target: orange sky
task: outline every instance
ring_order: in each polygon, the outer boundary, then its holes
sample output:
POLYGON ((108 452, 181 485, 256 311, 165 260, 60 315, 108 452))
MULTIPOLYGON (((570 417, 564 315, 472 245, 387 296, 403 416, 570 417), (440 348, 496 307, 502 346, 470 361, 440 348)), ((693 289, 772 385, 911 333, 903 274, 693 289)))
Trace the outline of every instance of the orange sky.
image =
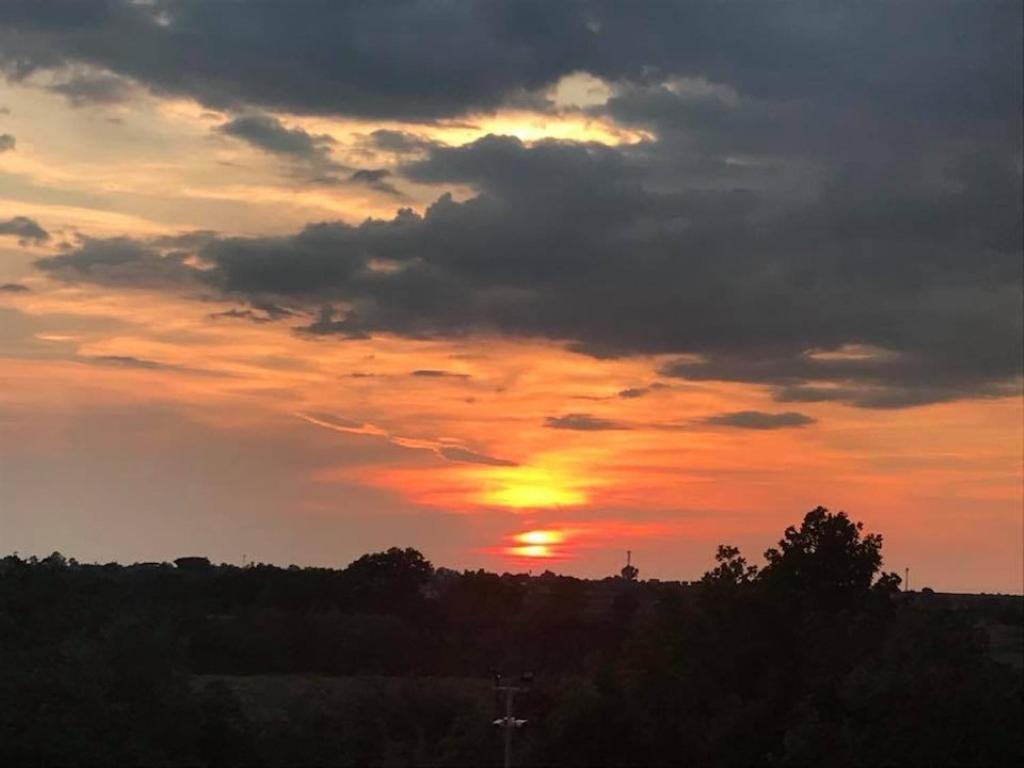
MULTIPOLYGON (((617 572, 630 549, 643 577, 694 579, 709 567, 717 543, 738 543, 752 560, 818 503, 848 512, 885 537, 886 566, 940 590, 1021 591, 1023 407, 1019 396, 955 401, 900 410, 869 410, 828 402, 798 404, 813 424, 778 430, 736 429, 706 421, 723 412, 783 410, 762 385, 658 377, 670 355, 599 359, 571 351, 565 343, 475 335, 448 340, 418 340, 384 335, 343 341, 298 335, 289 321, 263 324, 214 315, 238 304, 209 296, 59 283, 32 267, 33 259, 57 253, 78 236, 147 236, 202 229, 247 235, 292 232, 309 221, 393 215, 396 200, 375 190, 344 187, 297 188, 275 159, 209 130, 226 118, 186 100, 139 95, 115 107, 70 107, 61 97, 28 83, 7 88, 0 128, 18 136, 17 151, 0 155, 0 200, 7 216, 29 216, 56 235, 44 245, 0 239, 0 283, 20 283, 30 290, 0 294, 0 550, 42 555, 56 549, 84 560, 149 560, 204 553, 217 560, 342 565, 365 551, 397 544, 418 547, 438 565, 605 575, 617 572), (575 416, 622 428, 560 429, 551 421, 575 416)), ((399 128, 456 146, 490 133, 620 143, 640 140, 642 133, 571 110, 555 116, 510 109, 447 125, 281 115, 290 125, 333 136, 338 159, 367 158, 363 138, 377 127, 399 128)), ((442 189, 409 183, 402 204, 421 211, 442 189)), ((457 200, 474 191, 454 187, 457 200)))

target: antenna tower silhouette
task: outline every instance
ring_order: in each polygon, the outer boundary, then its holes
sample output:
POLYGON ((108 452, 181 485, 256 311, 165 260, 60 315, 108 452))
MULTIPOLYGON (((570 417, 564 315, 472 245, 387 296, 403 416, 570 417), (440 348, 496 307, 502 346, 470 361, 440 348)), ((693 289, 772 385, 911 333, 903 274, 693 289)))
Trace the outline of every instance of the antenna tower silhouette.
POLYGON ((620 571, 622 578, 628 581, 635 581, 640 570, 631 564, 631 550, 627 550, 627 563, 620 571))

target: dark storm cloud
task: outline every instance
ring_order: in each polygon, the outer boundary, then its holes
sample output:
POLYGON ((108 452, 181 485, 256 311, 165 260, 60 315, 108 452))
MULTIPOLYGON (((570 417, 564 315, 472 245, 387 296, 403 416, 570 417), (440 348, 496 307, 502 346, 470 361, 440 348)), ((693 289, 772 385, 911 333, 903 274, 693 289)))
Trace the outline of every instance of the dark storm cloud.
POLYGON ((333 336, 345 339, 367 339, 371 335, 359 327, 358 318, 354 312, 337 313, 330 304, 322 307, 315 321, 298 329, 300 332, 315 336, 333 336))
POLYGON ((405 170, 413 178, 474 183, 482 193, 460 204, 445 194, 422 215, 402 210, 391 220, 313 225, 291 237, 213 239, 196 251, 207 270, 185 269, 177 256, 156 251, 147 243, 110 242, 115 253, 104 256, 98 242, 40 263, 44 268, 62 276, 111 280, 129 271, 142 281, 174 272, 230 295, 324 306, 308 333, 360 337, 382 330, 415 337, 456 336, 478 331, 567 340, 588 354, 687 353, 695 356, 665 367, 662 374, 693 379, 737 380, 784 388, 826 382, 842 386, 835 399, 867 407, 888 407, 1010 392, 1021 366, 1019 185, 1010 184, 1020 172, 978 161, 954 164, 936 187, 878 191, 880 199, 869 198, 859 184, 840 177, 822 197, 797 213, 759 219, 753 194, 740 190, 652 190, 643 185, 644 161, 637 150, 548 142, 529 147, 512 138, 489 137, 462 148, 437 148, 405 170), (870 345, 882 352, 848 359, 826 354, 849 345, 870 345), (370 267, 375 258, 396 266, 384 272, 370 267))
POLYGON ((302 129, 288 129, 277 118, 267 115, 246 115, 229 121, 218 128, 220 132, 243 140, 267 152, 309 159, 322 157, 325 150, 324 145, 334 141, 327 136, 314 136, 302 129))
POLYGON ((757 411, 736 411, 738 412, 724 413, 710 417, 705 420, 705 424, 755 430, 772 430, 785 428, 800 427, 815 423, 815 419, 797 412, 772 413, 757 411))
POLYGON ((164 235, 153 238, 152 243, 159 247, 185 249, 194 249, 206 244, 218 238, 218 232, 211 230, 192 230, 170 235, 164 235))
POLYGON ((4 220, 0 220, 0 236, 4 235, 16 237, 21 245, 30 243, 41 244, 49 240, 50 234, 33 219, 23 216, 17 216, 4 220))
POLYGON ((78 246, 68 252, 38 260, 36 265, 52 277, 71 283, 79 282, 115 286, 155 288, 166 287, 180 287, 195 282, 200 276, 199 272, 187 263, 189 252, 185 250, 167 250, 159 247, 159 241, 147 242, 125 237, 102 239, 84 238, 78 246))
POLYGON ((396 117, 440 118, 469 109, 495 107, 509 95, 545 85, 577 66, 572 54, 592 35, 581 12, 572 4, 501 5, 484 2, 437 3, 427 0, 381 3, 344 2, 325 0, 288 4, 267 0, 226 4, 188 0, 139 3, 98 0, 56 4, 14 1, 0 6, 0 23, 6 30, 0 45, 8 72, 20 78, 38 69, 83 63, 135 79, 158 92, 190 96, 213 108, 250 105, 304 113, 336 113, 396 117))
MULTIPOLYGON (((399 131, 374 131, 366 147, 399 157, 395 178, 477 190, 461 202, 444 193, 422 214, 400 209, 392 219, 310 225, 291 237, 210 237, 189 246, 121 239, 87 242, 39 264, 55 278, 121 285, 186 286, 244 302, 281 302, 315 317, 301 330, 312 337, 361 338, 383 331, 415 338, 458 337, 480 332, 556 340, 594 356, 679 354, 663 375, 700 380, 732 380, 764 385, 781 401, 832 400, 862 407, 883 408, 1018 393, 1022 347, 1021 44, 1019 3, 788 4, 783 7, 694 2, 643 4, 608 2, 549 3, 225 4, 170 2, 145 6, 73 4, 60 15, 40 3, 7 4, 0 9, 14 33, 4 50, 10 74, 81 62, 140 80, 158 91, 189 94, 210 105, 437 119, 526 97, 569 72, 586 71, 612 81, 613 98, 590 111, 649 131, 651 139, 621 147, 491 136, 461 147, 445 147, 399 131)), ((282 155, 309 157, 318 144, 265 121, 243 128, 247 140, 282 155)), ((346 183, 391 184, 376 168, 344 178, 346 183)))
POLYGON ((187 95, 215 108, 245 104, 302 112, 437 118, 516 100, 575 71, 587 71, 610 80, 646 82, 671 74, 696 75, 731 84, 755 97, 779 101, 872 101, 943 116, 967 111, 1000 114, 1017 101, 1021 80, 1019 64, 1021 7, 1017 2, 960 3, 948 0, 889 3, 788 3, 783 7, 690 0, 637 5, 616 0, 492 3, 485 0, 445 3, 422 0, 376 3, 321 0, 294 4, 263 0, 227 4, 190 0, 162 0, 152 3, 105 0, 52 3, 13 0, 0 8, 5 66, 13 76, 24 76, 39 68, 84 64, 136 79, 156 91, 187 95))
POLYGON ((570 413, 562 416, 545 418, 544 426, 549 428, 556 429, 580 431, 605 431, 630 429, 627 425, 620 422, 584 413, 570 413))
POLYGON ((16 146, 16 138, 10 134, 5 133, 0 135, 0 153, 8 151, 14 150, 16 146))
POLYGON ((391 183, 385 180, 392 173, 386 169, 361 169, 353 173, 349 176, 348 181, 355 184, 362 185, 386 194, 398 196, 401 194, 391 183))
POLYGON ((263 151, 301 164, 317 175, 320 181, 331 181, 330 172, 344 168, 332 160, 330 147, 335 140, 327 135, 314 135, 300 128, 288 128, 277 117, 261 114, 252 114, 237 117, 221 125, 217 130, 224 135, 239 139, 263 151))
POLYGON ((411 154, 421 152, 437 145, 433 142, 417 135, 402 131, 387 129, 378 129, 370 134, 367 141, 368 146, 381 151, 397 154, 411 154))

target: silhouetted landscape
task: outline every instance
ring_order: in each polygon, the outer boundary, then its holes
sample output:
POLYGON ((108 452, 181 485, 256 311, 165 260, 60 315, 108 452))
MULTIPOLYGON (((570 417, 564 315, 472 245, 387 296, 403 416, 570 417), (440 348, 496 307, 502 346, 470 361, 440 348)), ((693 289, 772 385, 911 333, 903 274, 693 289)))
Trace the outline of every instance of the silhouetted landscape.
POLYGON ((0 0, 0 766, 959 766, 1024 765, 1024 1, 1020 0, 745 0, 0 0))
POLYGON ((527 722, 513 734, 512 757, 515 765, 1017 765, 1024 755, 1022 691, 1024 600, 1020 595, 956 595, 900 591, 900 578, 882 570, 882 537, 866 534, 845 515, 817 508, 783 536, 758 568, 732 546, 719 547, 715 567, 695 583, 644 581, 632 567, 603 580, 435 569, 417 550, 396 548, 364 556, 342 569, 215 565, 196 555, 172 563, 82 564, 56 553, 44 559, 5 556, 0 565, 0 762, 27 765, 496 765, 502 762, 502 734, 493 721, 505 714, 494 677, 517 688, 514 716, 527 722))

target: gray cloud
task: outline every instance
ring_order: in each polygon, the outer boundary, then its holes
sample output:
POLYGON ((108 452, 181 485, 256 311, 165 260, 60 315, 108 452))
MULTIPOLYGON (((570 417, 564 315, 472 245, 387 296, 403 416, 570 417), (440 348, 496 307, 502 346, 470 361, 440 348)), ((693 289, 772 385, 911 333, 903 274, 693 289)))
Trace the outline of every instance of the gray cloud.
POLYGON ((300 163, 315 174, 318 180, 331 181, 330 172, 342 169, 342 165, 331 160, 331 149, 334 139, 328 135, 314 135, 300 128, 288 128, 275 117, 263 114, 250 114, 235 118, 216 128, 220 133, 243 141, 263 151, 300 163))
POLYGON ((436 143, 417 135, 407 132, 390 129, 379 129, 372 132, 368 138, 368 145, 374 149, 399 155, 420 153, 434 147, 436 143))
POLYGON ((630 427, 620 422, 595 416, 585 413, 570 413, 556 417, 545 417, 544 426, 548 428, 581 431, 604 431, 629 429, 630 427))
POLYGON ((439 118, 470 109, 496 107, 510 94, 541 87, 569 70, 573 63, 558 35, 568 35, 581 41, 590 34, 575 8, 549 11, 522 6, 505 8, 482 2, 439 4, 422 0, 388 3, 304 2, 289 8, 260 0, 232 5, 230 9, 188 0, 167 0, 154 4, 84 0, 71 6, 27 3, 3 4, 0 19, 5 32, 0 44, 9 74, 21 78, 39 69, 84 64, 135 79, 158 92, 190 96, 215 109, 248 105, 285 111, 399 117, 439 118))
POLYGON ((34 220, 24 216, 18 216, 4 220, 0 220, 0 235, 15 236, 21 244, 41 244, 49 240, 50 234, 34 220))
POLYGON ((706 419, 705 423, 713 425, 755 430, 772 430, 784 428, 801 427, 813 424, 816 420, 806 415, 796 412, 773 413, 757 411, 737 411, 713 416, 706 419))
MULTIPOLYGON (((679 352, 697 356, 664 367, 663 375, 700 380, 735 380, 785 387, 830 383, 843 386, 842 401, 870 408, 1011 393, 1021 369, 1020 230, 1014 206, 1020 195, 1019 172, 976 159, 948 169, 948 185, 871 199, 845 177, 799 212, 764 218, 756 214, 756 196, 742 190, 653 190, 643 184, 646 147, 618 149, 547 141, 529 148, 513 138, 489 137, 459 149, 437 148, 405 169, 414 179, 475 183, 481 194, 459 204, 444 194, 422 216, 404 209, 388 220, 313 225, 290 237, 212 239, 195 252, 208 268, 181 275, 230 295, 322 307, 307 333, 359 337, 383 330, 415 337, 456 336, 479 331, 568 340, 580 351, 597 356, 679 352), (815 356, 853 344, 878 347, 880 356, 849 359, 815 356), (369 267, 374 258, 397 267, 384 273, 369 267)), ((40 262, 44 269, 73 278, 112 279, 125 269, 142 282, 182 269, 174 254, 154 254, 151 244, 110 242, 111 257, 119 265, 105 278, 95 275, 99 243, 40 262)))
POLYGON ((60 82, 49 86, 49 90, 64 96, 75 107, 95 105, 109 105, 124 102, 131 98, 135 87, 132 81, 122 77, 105 73, 89 72, 73 72, 69 77, 60 82))
POLYGON ((178 366, 170 365, 151 360, 131 356, 111 355, 106 355, 102 356, 92 356, 79 358, 83 361, 100 365, 149 370, 179 370, 178 366))
POLYGON ((322 307, 315 321, 299 328, 300 332, 315 336, 332 336, 348 339, 364 339, 369 338, 370 334, 361 328, 356 314, 350 311, 339 315, 332 306, 328 304, 322 307))
POLYGON ((655 382, 647 386, 641 387, 632 387, 619 391, 617 396, 622 399, 636 399, 647 395, 658 390, 667 388, 667 385, 659 382, 655 382))
POLYGON ((165 287, 178 288, 196 283, 201 274, 186 263, 190 253, 186 250, 161 248, 158 241, 140 241, 125 237, 104 239, 84 238, 78 246, 68 252, 38 260, 36 265, 52 277, 72 283, 81 282, 117 286, 154 288, 165 287))
POLYGON ((515 462, 494 457, 476 452, 462 447, 442 445, 438 448, 437 452, 444 458, 450 461, 465 463, 481 464, 491 466, 516 466, 515 462))
POLYGON ((296 312, 268 302, 252 302, 250 308, 243 309, 237 308, 214 313, 209 316, 214 319, 222 318, 235 319, 240 319, 259 324, 273 322, 297 316, 296 312))
MULTIPOLYGON (((58 279, 203 290, 219 298, 288 305, 314 318, 300 330, 311 337, 362 338, 382 331, 420 339, 486 333, 555 340, 594 356, 672 354, 664 376, 763 384, 780 401, 832 400, 860 407, 884 408, 1019 393, 1022 362, 1021 81, 1020 3, 851 4, 823 10, 816 2, 743 11, 715 2, 635 4, 583 1, 545 4, 404 3, 314 6, 243 3, 226 13, 212 4, 167 1, 163 25, 146 5, 77 5, 75 14, 51 14, 34 4, 0 9, 17 36, 6 51, 11 75, 78 60, 138 79, 161 92, 186 93, 210 105, 439 119, 527 97, 567 72, 588 71, 612 82, 612 99, 590 111, 649 131, 651 139, 620 147, 491 136, 461 147, 446 147, 398 131, 376 131, 366 146, 399 157, 393 178, 477 190, 463 202, 442 193, 422 215, 402 208, 391 219, 313 224, 288 237, 213 237, 187 246, 136 240, 90 241, 38 265, 58 279)), ((319 156, 315 137, 260 120, 240 126, 249 141, 304 163, 319 156)), ((342 183, 391 184, 378 168, 341 178, 342 183)))
POLYGON ((412 371, 410 375, 415 377, 432 378, 452 378, 467 379, 471 377, 467 374, 435 369, 420 369, 412 371))
POLYGON ((232 309, 214 313, 208 315, 212 319, 219 319, 223 318, 230 319, 241 319, 260 324, 271 322, 271 318, 257 313, 252 310, 233 308, 232 309))
POLYGON ((209 243, 218 238, 218 233, 212 230, 192 230, 170 235, 159 236, 152 239, 152 244, 164 248, 195 249, 209 243))
POLYGON ((81 64, 132 78, 159 92, 190 96, 211 107, 251 105, 298 112, 432 118, 494 108, 504 102, 538 102, 531 94, 571 72, 586 71, 613 81, 646 82, 669 75, 698 75, 765 100, 781 102, 875 102, 885 108, 942 118, 967 112, 997 114, 1018 101, 1020 90, 1021 6, 1016 2, 957 3, 952 0, 921 0, 890 4, 789 3, 785 8, 737 7, 708 0, 662 2, 642 8, 615 0, 577 0, 555 3, 469 1, 453 3, 407 0, 386 3, 304 2, 297 5, 255 0, 224 6, 193 0, 134 3, 127 0, 84 0, 74 4, 6 3, 0 9, 3 59, 10 75, 21 78, 39 69, 81 64))
POLYGON ((75 358, 79 362, 92 365, 129 370, 144 371, 165 371, 201 377, 231 378, 235 375, 227 372, 193 367, 170 363, 165 363, 149 359, 125 355, 95 355, 93 356, 79 356, 75 358))
POLYGON ((649 390, 645 387, 640 388, 629 388, 622 390, 618 393, 618 396, 623 399, 634 399, 642 397, 648 394, 649 390))
POLYGON ((19 293, 28 292, 31 290, 28 286, 18 283, 12 283, 8 283, 0 284, 0 292, 11 293, 19 293))
POLYGON ((314 136, 302 129, 288 129, 277 118, 267 115, 248 115, 236 118, 222 125, 218 129, 221 133, 241 139, 268 152, 305 158, 321 156, 324 151, 324 145, 334 141, 326 136, 314 136))
POLYGON ((12 134, 5 133, 0 135, 0 153, 14 150, 16 146, 16 139, 12 134))
POLYGON ((348 182, 366 186, 379 192, 397 196, 401 194, 391 183, 385 180, 392 173, 386 169, 362 169, 354 172, 348 178, 348 182))

